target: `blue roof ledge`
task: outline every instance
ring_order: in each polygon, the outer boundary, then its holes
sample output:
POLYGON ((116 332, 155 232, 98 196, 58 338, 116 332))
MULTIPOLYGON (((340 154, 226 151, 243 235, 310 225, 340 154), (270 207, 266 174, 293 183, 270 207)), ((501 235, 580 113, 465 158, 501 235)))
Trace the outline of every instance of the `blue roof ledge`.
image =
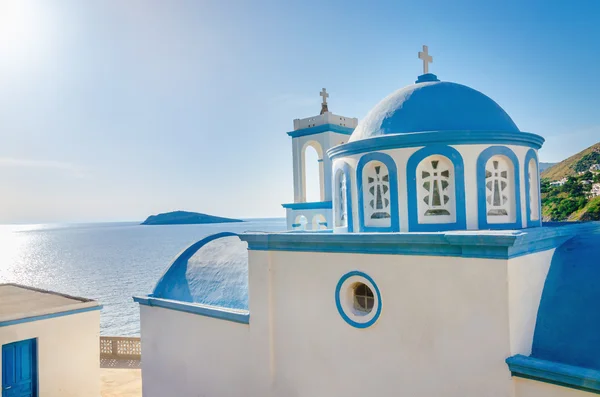
POLYGON ((324 132, 333 132, 342 134, 347 135, 351 135, 355 128, 346 127, 335 124, 323 124, 318 126, 306 128, 301 129, 287 132, 287 135, 293 138, 317 134, 324 132))
POLYGON ((322 209, 332 209, 332 201, 323 201, 321 202, 310 202, 294 203, 290 203, 282 204, 282 207, 285 208, 295 210, 299 210, 322 209))
POLYGON ((149 295, 147 296, 138 297, 134 296, 133 300, 141 305, 164 308, 207 317, 244 324, 249 324, 250 313, 246 310, 234 309, 200 304, 196 303, 191 303, 172 300, 157 298, 155 298, 149 295))
POLYGON ((555 248, 578 234, 600 231, 600 222, 587 222, 583 223, 550 223, 540 227, 521 230, 486 231, 456 231, 421 233, 416 232, 404 233, 322 233, 300 232, 274 233, 244 233, 239 236, 240 240, 248 242, 248 250, 263 250, 309 252, 378 254, 395 255, 444 256, 475 258, 507 259, 555 248))
POLYGON ((549 383, 593 393, 600 394, 600 371, 534 358, 521 355, 516 355, 506 359, 506 362, 513 376, 549 383))

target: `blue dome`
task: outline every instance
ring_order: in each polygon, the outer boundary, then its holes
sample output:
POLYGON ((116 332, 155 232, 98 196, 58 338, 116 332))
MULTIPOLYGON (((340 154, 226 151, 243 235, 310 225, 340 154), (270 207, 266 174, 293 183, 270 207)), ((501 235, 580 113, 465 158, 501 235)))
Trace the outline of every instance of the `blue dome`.
POLYGON ((359 124, 351 136, 350 141, 355 141, 383 135, 431 131, 483 131, 506 132, 519 132, 518 128, 507 113, 493 100, 480 92, 466 86, 449 82, 441 82, 432 74, 420 76, 420 81, 425 81, 400 89, 387 97, 374 107, 366 117, 359 124))
POLYGON ((153 297, 191 303, 196 303, 227 308, 248 310, 248 260, 247 243, 240 240, 236 234, 225 232, 209 236, 193 244, 181 253, 173 262, 158 282, 153 292, 153 297))

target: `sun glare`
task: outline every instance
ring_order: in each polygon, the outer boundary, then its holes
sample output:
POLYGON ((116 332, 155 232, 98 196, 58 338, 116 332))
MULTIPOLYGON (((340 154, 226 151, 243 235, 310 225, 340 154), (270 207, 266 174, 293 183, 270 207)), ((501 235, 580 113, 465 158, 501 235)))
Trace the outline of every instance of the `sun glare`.
POLYGON ((10 68, 16 68, 20 70, 37 61, 44 51, 48 50, 49 38, 48 9, 47 4, 33 0, 1 0, 0 5, 0 65, 10 68))

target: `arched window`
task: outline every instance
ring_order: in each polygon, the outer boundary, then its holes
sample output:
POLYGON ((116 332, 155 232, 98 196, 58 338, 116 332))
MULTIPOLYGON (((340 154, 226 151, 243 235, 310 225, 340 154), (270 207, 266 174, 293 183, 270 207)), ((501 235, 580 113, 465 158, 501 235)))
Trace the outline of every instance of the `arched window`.
POLYGON ((307 228, 306 226, 308 222, 306 217, 304 215, 301 215, 297 216, 293 225, 291 226, 295 229, 293 230, 306 230, 307 228))
POLYGON ((335 177, 336 189, 335 188, 336 196, 335 221, 335 227, 346 227, 348 223, 347 222, 347 183, 346 176, 342 170, 338 170, 335 177))
POLYGON ((365 196, 363 199, 366 204, 365 209, 365 225, 388 227, 391 225, 391 212, 390 189, 390 183, 389 172, 385 164, 377 161, 372 161, 364 167, 363 178, 363 191, 365 196))
POLYGON ((422 161, 417 168, 418 204, 418 213, 419 223, 453 223, 456 219, 455 181, 455 174, 452 162, 444 156, 435 155, 427 158, 422 161))
POLYGON ((534 149, 530 149, 525 157, 526 171, 525 181, 526 195, 527 223, 529 227, 541 226, 540 215, 540 194, 539 170, 537 158, 537 155, 534 149))
POLYGON ((353 222, 351 196, 351 179, 350 168, 348 164, 344 162, 338 162, 334 167, 334 191, 333 195, 334 223, 336 228, 347 228, 346 232, 353 232, 353 222))
POLYGON ((452 147, 441 145, 430 145, 415 152, 409 159, 407 163, 407 187, 409 219, 409 231, 434 231, 466 229, 466 220, 464 174, 463 158, 458 151, 452 147))
POLYGON ((305 144, 302 150, 301 174, 302 178, 302 199, 306 202, 319 202, 324 200, 324 181, 322 156, 323 156, 321 145, 315 141, 310 141, 305 144))
POLYGON ((516 216, 515 212, 516 207, 514 189, 514 169, 509 159, 503 156, 494 156, 487 161, 485 169, 486 207, 487 223, 514 223, 516 216))
POLYGON ((313 216, 312 223, 312 230, 323 230, 327 229, 327 222, 325 217, 321 214, 318 214, 313 216))
POLYGON ((538 185, 539 187, 537 165, 534 159, 531 159, 529 162, 528 172, 529 188, 530 216, 530 220, 539 220, 539 208, 538 185))
POLYGON ((518 160, 513 151, 505 147, 493 146, 483 151, 478 160, 478 206, 479 224, 481 229, 490 228, 521 228, 519 181, 518 160))
POLYGON ((359 182, 359 210, 361 231, 399 231, 397 174, 395 164, 391 157, 381 153, 370 153, 362 157, 359 162, 357 169, 357 179, 359 182))

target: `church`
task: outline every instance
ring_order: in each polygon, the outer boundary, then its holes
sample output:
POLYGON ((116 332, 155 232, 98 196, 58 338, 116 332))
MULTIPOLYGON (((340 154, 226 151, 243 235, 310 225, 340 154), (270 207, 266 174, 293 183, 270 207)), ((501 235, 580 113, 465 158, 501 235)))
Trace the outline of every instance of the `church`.
POLYGON ((143 395, 147 397, 182 396, 231 397, 400 396, 423 397, 582 397, 600 393, 600 282, 600 223, 542 223, 538 153, 545 140, 535 133, 521 131, 510 117, 493 99, 470 87, 437 79, 427 68, 433 60, 425 45, 419 55, 425 69, 415 82, 386 96, 361 120, 329 113, 325 89, 320 116, 295 120, 292 132, 294 203, 284 204, 289 231, 276 233, 221 233, 204 238, 183 251, 167 269, 150 294, 133 298, 140 305, 141 321, 143 395), (314 147, 320 157, 321 201, 306 203, 305 148, 314 147))

